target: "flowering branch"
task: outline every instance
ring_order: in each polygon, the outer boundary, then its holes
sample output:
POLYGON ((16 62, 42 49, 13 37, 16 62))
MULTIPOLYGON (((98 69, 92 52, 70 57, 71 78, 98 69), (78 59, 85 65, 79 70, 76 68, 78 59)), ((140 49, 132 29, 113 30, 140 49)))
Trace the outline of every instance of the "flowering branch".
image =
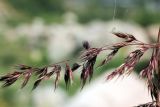
POLYGON ((111 50, 111 51, 104 60, 100 63, 98 67, 102 66, 108 63, 112 60, 113 57, 117 54, 120 49, 129 46, 133 45, 139 47, 128 55, 125 59, 124 63, 112 72, 111 74, 107 75, 106 80, 109 80, 117 76, 120 76, 124 74, 130 74, 134 69, 136 65, 144 54, 145 54, 147 50, 152 49, 152 55, 149 62, 148 66, 142 70, 141 69, 140 75, 141 77, 146 78, 148 84, 148 88, 151 94, 151 96, 153 100, 153 102, 144 104, 136 107, 160 107, 160 84, 159 86, 160 80, 160 28, 159 30, 157 42, 152 44, 144 43, 140 41, 132 35, 118 32, 112 34, 124 40, 122 42, 110 45, 106 45, 102 47, 98 48, 94 48, 90 46, 90 45, 87 41, 83 42, 84 51, 83 52, 80 57, 81 61, 82 59, 82 64, 80 64, 76 63, 71 66, 69 64, 69 60, 64 61, 54 64, 50 65, 40 68, 24 65, 18 65, 16 71, 14 72, 0 77, 0 81, 4 82, 5 83, 1 86, 3 87, 7 87, 11 85, 17 81, 20 77, 24 78, 21 88, 25 87, 29 80, 31 76, 35 74, 37 77, 37 79, 34 84, 33 89, 35 89, 43 80, 47 80, 51 78, 53 76, 55 76, 54 85, 55 83, 55 89, 57 88, 58 82, 59 81, 62 70, 62 66, 65 65, 64 78, 65 83, 67 88, 68 88, 71 83, 72 85, 73 77, 73 72, 80 68, 82 68, 80 76, 80 78, 82 85, 82 89, 86 83, 87 79, 91 80, 94 72, 94 66, 98 55, 103 51, 111 50))

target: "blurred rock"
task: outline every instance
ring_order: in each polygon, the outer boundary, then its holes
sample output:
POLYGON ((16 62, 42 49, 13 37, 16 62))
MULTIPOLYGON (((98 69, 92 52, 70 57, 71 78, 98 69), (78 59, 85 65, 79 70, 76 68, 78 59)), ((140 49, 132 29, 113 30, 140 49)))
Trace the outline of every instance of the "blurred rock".
POLYGON ((106 73, 104 77, 104 75, 102 76, 98 79, 93 82, 89 85, 83 88, 82 92, 77 92, 77 96, 76 94, 65 107, 130 107, 134 106, 148 102, 152 101, 148 92, 147 86, 143 80, 140 80, 136 74, 132 74, 129 76, 121 77, 117 79, 116 78, 110 81, 106 82, 105 83, 105 79, 106 73))
POLYGON ((56 92, 54 92, 54 88, 50 86, 51 87, 41 87, 36 89, 33 93, 33 99, 34 107, 63 107, 66 102, 65 102, 67 98, 67 96, 62 90, 58 89, 57 88, 56 92))
POLYGON ((52 37, 49 38, 48 45, 48 51, 49 57, 51 61, 56 61, 65 60, 68 56, 72 54, 72 53, 75 49, 76 47, 76 43, 73 36, 66 33, 68 31, 64 32, 66 31, 59 31, 59 29, 57 29, 56 36, 52 37))
POLYGON ((36 18, 36 20, 35 18, 31 24, 22 24, 17 27, 16 27, 15 31, 17 34, 17 36, 25 36, 29 38, 31 38, 31 40, 35 40, 37 38, 42 35, 44 35, 45 30, 46 30, 43 19, 39 18, 36 18))

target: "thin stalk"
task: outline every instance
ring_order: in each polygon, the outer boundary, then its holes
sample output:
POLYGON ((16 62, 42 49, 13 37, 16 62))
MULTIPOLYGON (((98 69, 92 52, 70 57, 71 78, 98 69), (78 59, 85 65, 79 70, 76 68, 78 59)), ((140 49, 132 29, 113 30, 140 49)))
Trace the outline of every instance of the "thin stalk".
MULTIPOLYGON (((158 76, 160 73, 160 49, 158 48, 156 49, 157 53, 157 55, 158 65, 157 63, 158 67, 158 76)), ((158 100, 156 102, 156 106, 159 107, 160 107, 160 92, 159 90, 157 94, 159 95, 156 97, 159 97, 155 100, 158 100)), ((157 43, 160 43, 160 27, 159 29, 157 41, 157 43)))
POLYGON ((68 60, 64 60, 53 64, 46 66, 49 67, 53 67, 57 64, 60 64, 65 63, 70 61, 69 58, 68 60))
MULTIPOLYGON (((130 46, 134 46, 132 45, 139 46, 143 46, 149 48, 158 48, 156 49, 160 48, 160 42, 158 43, 153 44, 141 43, 126 43, 125 45, 125 42, 123 47, 130 46)), ((103 47, 100 48, 103 50, 112 50, 113 46, 116 46, 120 44, 120 43, 115 43, 117 44, 107 45, 103 47)), ((159 38, 160 40, 160 37, 159 38)), ((123 43, 121 43, 121 44, 122 44, 123 43)))

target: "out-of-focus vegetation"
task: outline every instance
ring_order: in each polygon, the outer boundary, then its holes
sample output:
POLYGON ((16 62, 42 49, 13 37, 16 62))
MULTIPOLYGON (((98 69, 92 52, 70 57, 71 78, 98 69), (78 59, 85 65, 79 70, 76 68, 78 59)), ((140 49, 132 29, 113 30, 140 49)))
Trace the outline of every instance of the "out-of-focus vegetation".
POLYGON ((40 1, 34 0, 7 0, 7 3, 11 5, 18 13, 19 17, 16 17, 13 19, 8 20, 14 24, 17 24, 13 22, 15 22, 19 23, 19 21, 23 22, 24 21, 29 21, 33 19, 35 17, 43 17, 47 22, 56 21, 54 22, 60 21, 61 17, 61 16, 65 11, 64 5, 64 1, 62 0, 38 0, 40 1))
POLYGON ((160 18, 160 12, 159 14, 160 8, 160 2, 157 0, 106 0, 38 0, 38 3, 37 0, 7 0, 6 4, 7 3, 13 7, 18 13, 20 17, 13 17, 8 20, 11 24, 15 24, 20 22, 21 21, 29 21, 36 17, 42 17, 44 18, 46 22, 50 23, 51 22, 58 22, 62 21, 63 12, 64 13, 70 11, 75 12, 78 17, 79 17, 79 21, 84 23, 88 22, 93 19, 108 20, 112 19, 114 15, 114 10, 115 12, 115 18, 121 19, 124 20, 131 20, 139 23, 144 26, 148 25, 152 23, 158 23, 160 18))
POLYGON ((41 43, 39 46, 35 46, 31 44, 30 45, 30 41, 29 43, 26 38, 20 38, 14 41, 10 40, 9 40, 4 36, 0 35, 0 44, 1 50, 0 57, 1 61, 0 59, 1 70, 3 68, 8 68, 9 66, 13 66, 15 64, 19 64, 21 62, 23 64, 29 64, 33 65, 36 64, 38 66, 45 64, 49 63, 48 62, 46 54, 46 51, 44 47, 42 42, 41 43), (39 58, 35 59, 31 56, 33 56, 35 52, 37 52, 41 54, 39 58))

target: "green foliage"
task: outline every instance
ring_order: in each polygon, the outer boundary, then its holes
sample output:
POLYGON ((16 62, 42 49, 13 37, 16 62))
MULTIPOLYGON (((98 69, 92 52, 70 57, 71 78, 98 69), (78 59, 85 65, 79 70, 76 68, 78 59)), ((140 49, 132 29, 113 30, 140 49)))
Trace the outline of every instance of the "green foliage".
POLYGON ((6 0, 13 6, 15 6, 13 7, 19 10, 17 11, 22 11, 27 13, 28 14, 35 15, 39 15, 43 13, 48 13, 50 14, 54 12, 55 13, 63 13, 64 11, 63 0, 6 0))
POLYGON ((15 66, 13 65, 21 63, 26 64, 33 64, 33 66, 36 62, 37 65, 42 65, 48 63, 47 55, 46 50, 43 46, 44 44, 39 45, 35 50, 37 49, 41 53, 41 57, 43 57, 38 61, 36 61, 31 57, 33 50, 30 46, 29 41, 28 42, 25 38, 21 38, 17 40, 9 40, 5 38, 7 37, 0 35, 0 51, 1 49, 0 56, 0 60, 1 58, 0 63, 1 67, 0 70, 2 70, 2 73, 4 69, 8 69, 9 66, 15 66))
POLYGON ((120 19, 127 20, 131 20, 139 23, 144 26, 146 26, 152 23, 159 23, 160 15, 159 11, 158 10, 159 8, 155 6, 154 8, 147 5, 151 4, 156 4, 156 2, 158 6, 158 1, 157 2, 148 0, 133 0, 135 1, 127 0, 117 0, 116 5, 116 9, 114 0, 89 0, 76 2, 76 0, 72 2, 70 1, 73 4, 68 3, 68 1, 62 0, 7 0, 7 1, 12 7, 16 9, 19 16, 10 18, 8 21, 11 25, 16 25, 17 23, 24 22, 28 22, 36 17, 40 17, 44 19, 47 23, 54 22, 60 22, 62 19, 63 14, 68 11, 72 11, 75 12, 78 17, 80 22, 85 23, 90 21, 94 19, 107 20, 112 20, 114 16, 114 10, 115 12, 115 18, 120 19))

